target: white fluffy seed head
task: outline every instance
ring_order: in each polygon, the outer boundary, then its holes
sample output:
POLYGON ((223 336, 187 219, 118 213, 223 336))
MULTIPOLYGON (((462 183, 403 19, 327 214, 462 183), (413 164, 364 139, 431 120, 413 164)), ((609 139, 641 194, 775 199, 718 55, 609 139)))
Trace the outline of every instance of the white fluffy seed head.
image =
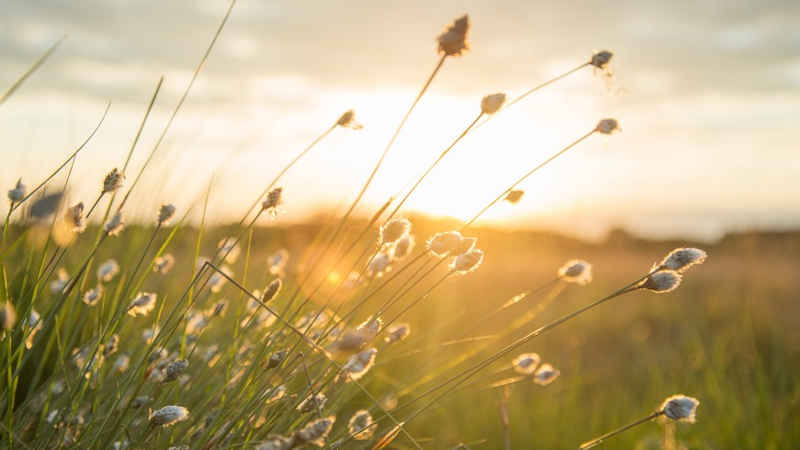
POLYGON ((482 98, 481 103, 481 110, 483 114, 491 115, 499 111, 505 102, 506 98, 506 93, 494 93, 486 96, 482 98))
POLYGON ((370 277, 379 277, 389 270, 392 261, 392 257, 388 252, 381 251, 373 256, 369 263, 367 267, 366 275, 370 277))
POLYGON ((373 419, 369 411, 364 409, 355 412, 348 422, 348 431, 353 438, 357 440, 367 440, 374 434, 375 428, 373 419))
POLYGON ((153 309, 155 305, 157 297, 155 293, 139 292, 129 306, 128 310, 128 314, 132 316, 144 316, 150 313, 153 309))
POLYGON ((354 355, 342 366, 343 376, 346 381, 353 381, 358 380, 364 376, 373 366, 378 352, 376 348, 370 348, 354 355))
POLYGON ((97 276, 98 280, 104 282, 108 282, 112 280, 120 270, 119 264, 113 259, 109 259, 102 263, 98 268, 97 272, 97 276))
POLYGON ((559 270, 558 273, 559 278, 564 281, 581 285, 585 285, 592 281, 592 268, 591 264, 583 260, 574 259, 566 262, 559 270))
POLYGON ((466 53, 469 49, 468 37, 470 24, 468 15, 464 15, 454 21, 451 25, 447 26, 444 32, 438 36, 438 49, 439 53, 449 56, 460 56, 466 53))
POLYGON ((663 259, 659 265, 662 268, 676 271, 683 272, 695 264, 702 264, 707 259, 707 253, 701 249, 693 248, 679 248, 673 250, 663 259))
POLYGON ((159 426, 168 426, 187 419, 189 415, 189 411, 185 407, 174 405, 169 405, 150 413, 149 420, 152 425, 159 426))
POLYGON ((390 343, 398 342, 405 339, 410 333, 410 325, 406 323, 392 324, 387 330, 387 335, 385 338, 385 342, 390 343))
POLYGON ((695 398, 680 394, 668 397, 662 405, 660 410, 669 418, 673 420, 690 423, 694 423, 696 419, 696 410, 700 402, 695 398))
POLYGON ((262 297, 262 302, 266 303, 272 300, 276 297, 280 290, 282 286, 282 282, 280 278, 275 278, 277 279, 272 280, 265 289, 264 293, 262 297))
POLYGON ((83 216, 84 208, 83 202, 80 202, 67 209, 64 217, 67 224, 71 227, 71 231, 74 233, 80 233, 84 231, 86 227, 86 222, 83 216))
POLYGON ((411 222, 406 219, 399 218, 397 219, 392 219, 382 226, 380 232, 380 236, 381 244, 394 243, 409 233, 411 229, 411 222))
POLYGON ((449 256, 456 256, 465 254, 471 251, 475 248, 477 242, 477 238, 473 237, 462 237, 460 243, 450 252, 449 256))
POLYGON ((283 187, 277 187, 268 192, 266 199, 262 203, 262 208, 275 214, 277 208, 282 202, 282 195, 283 187))
POLYGON ((20 177, 17 182, 14 188, 8 191, 8 197, 11 202, 15 203, 19 202, 23 200, 27 194, 27 188, 22 182, 20 177))
POLYGON ((117 236, 123 229, 125 224, 120 211, 117 211, 112 217, 105 225, 104 228, 105 233, 110 236, 117 236))
POLYGON ((462 235, 457 231, 449 231, 447 232, 440 232, 433 235, 427 242, 427 249, 437 257, 445 257, 455 250, 461 245, 462 235))
POLYGON ((529 375, 534 373, 540 361, 539 355, 535 353, 523 353, 516 357, 512 362, 513 369, 518 373, 526 375, 529 375))
POLYGON ((607 50, 603 50, 597 52, 593 54, 590 60, 590 64, 596 68, 605 71, 613 56, 612 52, 607 50))
POLYGON ((288 262, 290 256, 288 250, 284 249, 279 249, 267 258, 267 264, 269 267, 269 272, 274 275, 279 275, 283 273, 286 266, 288 262))
POLYGON ((173 255, 169 253, 163 255, 156 258, 154 262, 153 268, 154 272, 164 275, 168 273, 175 264, 175 259, 173 255))
POLYGON ((660 270, 649 275, 638 287, 657 293, 664 293, 669 292, 677 288, 680 284, 682 277, 677 271, 669 270, 660 270))
POLYGON ((158 214, 158 225, 165 225, 172 218, 176 211, 176 207, 171 204, 165 204, 160 207, 158 214))
POLYGON ((9 301, 4 301, 0 306, 0 330, 9 330, 13 327, 16 322, 17 315, 14 306, 9 301))
POLYGON ((534 383, 540 385, 545 386, 553 382, 560 375, 560 371, 556 369, 551 365, 547 363, 541 365, 534 375, 533 379, 534 383))
POLYGON ((82 300, 85 304, 89 306, 93 306, 97 304, 103 294, 104 290, 101 284, 98 284, 96 287, 90 290, 85 293, 82 300))
POLYGON ((413 250, 415 244, 415 240, 414 236, 410 234, 406 234, 406 235, 400 238, 395 244, 393 256, 394 260, 397 261, 401 260, 408 256, 413 250))
POLYGON ((337 121, 336 125, 346 128, 355 129, 362 129, 364 126, 355 120, 355 114, 354 110, 350 109, 341 115, 337 121))
POLYGON ((229 264, 234 264, 237 260, 241 252, 241 248, 238 244, 236 239, 232 237, 226 237, 218 242, 218 253, 224 256, 224 261, 229 264))
POLYGON ((334 423, 335 423, 336 417, 332 415, 327 417, 321 418, 310 422, 301 429, 296 432, 295 437, 299 442, 315 445, 320 447, 324 446, 325 439, 330 432, 334 423))
POLYGON ((451 270, 452 270, 459 274, 466 274, 477 269, 483 261, 484 255, 483 251, 478 249, 474 249, 456 257, 450 265, 451 270))
POLYGON ((598 132, 604 134, 611 134, 617 131, 620 131, 621 129, 617 120, 612 118, 607 118, 599 121, 595 129, 598 132))
POLYGON ((310 412, 318 409, 322 409, 327 401, 327 396, 323 393, 320 392, 315 395, 310 395, 303 400, 297 407, 297 410, 303 413, 310 412))
POLYGON ((295 447, 295 437, 286 437, 278 435, 269 435, 267 439, 254 448, 257 450, 289 450, 295 447))
POLYGON ((103 184, 103 193, 109 193, 115 191, 121 187, 125 178, 124 174, 115 168, 106 175, 103 184))

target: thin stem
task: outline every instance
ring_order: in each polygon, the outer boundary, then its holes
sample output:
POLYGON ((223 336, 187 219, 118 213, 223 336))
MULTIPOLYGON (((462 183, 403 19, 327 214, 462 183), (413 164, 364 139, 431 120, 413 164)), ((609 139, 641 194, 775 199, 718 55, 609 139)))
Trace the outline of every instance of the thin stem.
POLYGON ((652 420, 664 414, 664 410, 660 411, 657 411, 643 418, 624 426, 607 433, 590 441, 581 444, 579 448, 581 450, 592 448, 602 443, 606 440, 627 430, 652 420))
POLYGON ((47 60, 62 42, 66 39, 66 34, 58 40, 24 73, 0 96, 0 106, 27 80, 27 78, 31 75, 47 60))
POLYGON ((461 232, 467 228, 477 220, 489 209, 504 198, 505 196, 526 179, 539 170, 593 134, 597 130, 593 129, 591 131, 580 137, 532 169, 522 176, 504 191, 472 217, 472 218, 461 227, 461 232))
POLYGON ((99 203, 106 192, 102 191, 98 196, 88 211, 86 215, 86 219, 88 220, 94 210, 99 203))

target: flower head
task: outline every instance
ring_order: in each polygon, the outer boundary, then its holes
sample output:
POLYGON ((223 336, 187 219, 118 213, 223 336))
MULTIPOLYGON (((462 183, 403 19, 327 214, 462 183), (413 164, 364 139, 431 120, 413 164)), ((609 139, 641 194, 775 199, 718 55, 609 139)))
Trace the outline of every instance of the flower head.
POLYGON ((237 242, 235 238, 231 237, 226 237, 218 242, 218 252, 222 254, 226 263, 230 264, 234 264, 240 255, 241 249, 237 242))
POLYGON ((164 225, 172 218, 176 211, 176 207, 171 204, 163 204, 159 209, 157 221, 158 221, 158 225, 164 225))
POLYGON ((448 232, 440 232, 433 235, 427 242, 427 249, 437 257, 446 257, 460 245, 462 240, 462 235, 457 231, 450 231, 448 232))
POLYGON ((696 264, 702 264, 707 259, 707 253, 701 249, 693 248, 679 248, 672 251, 663 259, 659 265, 662 268, 682 272, 686 271, 687 269, 696 264))
POLYGON ((363 128, 363 125, 359 123, 355 120, 355 114, 354 110, 350 109, 341 115, 337 121, 336 125, 347 128, 355 129, 357 130, 363 128))
POLYGON ((150 313, 154 308, 157 296, 153 293, 139 292, 129 306, 127 313, 132 316, 144 316, 150 313))
POLYGON ((361 378, 373 367, 378 352, 376 348, 369 348, 350 357, 350 359, 342 366, 343 376, 346 381, 353 381, 361 378))
POLYGON ((327 401, 327 398, 325 394, 320 392, 314 395, 310 395, 303 400, 297 407, 297 410, 303 413, 310 412, 316 409, 322 409, 327 401))
POLYGON ((66 270, 62 267, 57 270, 56 275, 56 279, 50 283, 50 291, 54 294, 63 292, 67 285, 69 281, 69 276, 66 270))
POLYGON ((552 382, 560 375, 560 371, 556 369, 551 365, 547 363, 541 365, 534 375, 533 381, 537 384, 544 386, 548 385, 552 382))
POLYGON ((275 278, 277 279, 272 280, 265 289, 264 293, 262 297, 262 302, 266 303, 272 300, 276 297, 280 290, 282 286, 282 282, 280 278, 275 278))
POLYGON ((355 412, 348 422, 348 432, 357 440, 366 440, 373 436, 375 428, 373 419, 369 411, 364 409, 355 412))
POLYGON ((158 257, 154 260, 153 267, 154 272, 164 275, 168 273, 175 264, 175 259, 173 255, 169 253, 163 255, 158 257))
POLYGON ((397 240, 394 248, 393 259, 397 261, 401 260, 408 256, 413 250, 415 244, 415 240, 414 236, 410 234, 406 234, 406 235, 397 240))
POLYGON ((524 190, 513 190, 508 193, 504 199, 506 201, 512 204, 517 204, 522 198, 524 194, 524 190))
POLYGON ((125 224, 122 217, 121 212, 117 211, 112 217, 104 226, 104 230, 107 235, 114 236, 118 235, 123 229, 125 224))
POLYGON ((288 250, 284 249, 279 249, 267 258, 267 264, 269 267, 269 272, 274 275, 279 275, 283 273, 286 266, 288 262, 290 256, 288 250))
POLYGON ((398 342, 405 339, 410 333, 410 324, 405 323, 391 325, 387 330, 387 335, 384 342, 391 343, 398 342))
POLYGON ((606 70, 613 56, 612 52, 607 50, 603 50, 593 54, 590 60, 590 64, 596 68, 602 70, 606 70))
POLYGON ((187 419, 189 415, 189 411, 185 407, 173 405, 169 405, 150 413, 149 418, 150 423, 155 426, 168 426, 187 419))
POLYGON ((682 276, 677 271, 669 270, 660 270, 651 274, 644 280, 637 287, 658 293, 664 293, 669 292, 677 288, 681 282, 682 276))
POLYGON ((97 279, 103 282, 108 282, 112 280, 120 270, 119 264, 113 259, 107 260, 99 266, 97 272, 97 279))
POLYGON ((295 437, 286 437, 278 435, 269 435, 266 440, 261 442, 259 445, 254 448, 257 450, 289 450, 295 447, 295 437))
POLYGON ((394 243, 403 237, 407 236, 411 229, 411 223, 407 219, 397 218, 389 221, 380 228, 380 243, 383 244, 394 243))
POLYGON ((540 361, 539 355, 535 353, 523 353, 516 357, 512 362, 513 369, 518 373, 522 374, 527 375, 533 374, 537 367, 540 361))
POLYGON ((668 397, 661 406, 660 410, 669 418, 673 420, 690 423, 694 423, 696 418, 695 419, 696 410, 700 402, 694 398, 680 394, 668 397))
POLYGON ((89 306, 94 306, 99 301, 103 294, 103 288, 101 284, 98 284, 96 287, 86 292, 83 297, 83 302, 89 306))
POLYGON ((500 110, 506 99, 506 93, 496 93, 494 94, 488 95, 482 98, 481 105, 481 110, 483 114, 491 115, 495 113, 500 110))
POLYGON ((86 222, 83 216, 84 206, 82 202, 80 202, 75 205, 67 209, 64 217, 67 224, 71 227, 71 231, 75 233, 80 233, 84 231, 86 227, 86 222))
POLYGON ((585 285, 592 281, 592 265, 586 261, 574 259, 567 262, 558 270, 558 277, 565 282, 574 283, 581 285, 585 285))
POLYGON ((617 120, 612 118, 607 118, 599 121, 595 129, 598 132, 604 134, 611 134, 617 131, 621 130, 617 120))
POLYGON ((6 301, 0 304, 0 329, 5 330, 9 330, 13 327, 16 322, 16 311, 13 305, 10 302, 6 301))
POLYGON ((384 251, 380 251, 372 257, 368 264, 366 274, 370 277, 379 277, 389 270, 390 265, 392 260, 392 256, 388 253, 384 251))
POLYGON ((27 193, 27 187, 22 182, 20 177, 17 182, 14 188, 8 191, 8 198, 12 203, 16 203, 22 201, 25 197, 27 193))
POLYGON ((469 49, 468 35, 470 26, 468 14, 456 19, 456 20, 446 28, 444 32, 438 36, 438 52, 448 56, 460 56, 466 53, 469 49))
POLYGON ((277 215, 277 208, 282 202, 282 195, 283 187, 277 187, 268 192, 266 199, 262 203, 262 208, 267 211, 274 215, 277 215))
POLYGON ((164 375, 163 382, 167 382, 176 380, 185 372, 188 367, 189 363, 185 360, 177 360, 168 364, 164 370, 164 375))
POLYGON ((454 259, 450 266, 451 270, 463 275, 473 271, 477 269, 483 261, 484 255, 483 251, 478 249, 474 249, 458 256, 454 259))
POLYGON ((103 184, 103 188, 102 193, 108 193, 113 192, 121 187, 125 179, 125 175, 116 168, 115 168, 105 176, 103 184))
POLYGON ((336 418, 332 415, 327 417, 318 419, 310 422, 300 430, 295 433, 295 438, 301 443, 306 443, 315 445, 320 447, 324 446, 325 439, 331 430, 336 418))

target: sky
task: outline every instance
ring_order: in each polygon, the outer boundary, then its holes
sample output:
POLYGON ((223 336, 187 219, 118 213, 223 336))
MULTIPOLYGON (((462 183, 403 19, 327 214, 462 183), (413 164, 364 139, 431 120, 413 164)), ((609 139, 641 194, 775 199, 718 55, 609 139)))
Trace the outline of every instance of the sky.
MULTIPOLYGON (((159 204, 168 202, 197 216, 201 200, 212 182, 208 216, 215 221, 236 221, 277 172, 348 109, 354 109, 363 130, 336 129, 281 180, 284 192, 283 221, 302 221, 323 210, 343 211, 358 192, 415 95, 438 61, 435 39, 445 25, 466 12, 471 16, 470 53, 447 59, 387 157, 358 212, 368 216, 391 195, 399 195, 479 113, 481 97, 498 91, 513 97, 588 60, 594 51, 610 48, 615 54, 611 80, 587 67, 535 93, 466 136, 414 192, 401 212, 469 218, 522 174, 593 128, 602 117, 617 117, 623 131, 610 136, 593 135, 519 186, 527 192, 518 205, 501 204, 487 212, 481 223, 516 228, 550 229, 592 238, 620 226, 643 236, 717 239, 726 232, 748 229, 788 229, 800 226, 800 161, 797 135, 800 104, 800 3, 793 1, 525 1, 285 1, 239 0, 207 63, 131 200, 131 215, 153 218, 159 204)), ((122 165, 160 75, 165 80, 128 169, 129 182, 153 147, 228 6, 226 0, 126 0, 44 1, 0 0, 0 92, 13 83, 55 40, 68 36, 55 53, 0 109, 0 186, 11 188, 20 176, 30 187, 45 177, 90 133, 110 100, 109 116, 76 161, 69 190, 70 201, 93 202, 106 172, 122 165)))

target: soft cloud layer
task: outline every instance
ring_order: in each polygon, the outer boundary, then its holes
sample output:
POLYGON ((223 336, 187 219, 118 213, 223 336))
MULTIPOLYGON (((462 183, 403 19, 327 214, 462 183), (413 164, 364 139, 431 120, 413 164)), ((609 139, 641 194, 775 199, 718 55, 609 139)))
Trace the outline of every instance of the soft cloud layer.
MULTIPOLYGON (((213 210, 219 219, 235 218, 279 169, 345 109, 355 107, 366 127, 362 132, 338 131, 285 180, 288 218, 301 218, 319 206, 343 206, 358 191, 353 180, 364 180, 397 121, 436 60, 433 37, 455 16, 468 11, 473 21, 473 50, 463 59, 448 61, 394 149, 367 199, 372 206, 401 189, 473 118, 481 95, 503 89, 512 96, 584 60, 597 48, 614 48, 618 75, 610 89, 587 69, 541 92, 464 141, 409 201, 409 208, 467 216, 519 174, 610 114, 621 119, 623 134, 585 143, 524 186, 529 194, 515 210, 496 210, 492 216, 593 234, 618 223, 649 234, 687 234, 710 238, 727 229, 754 226, 786 227, 800 224, 800 168, 795 135, 800 101, 800 35, 796 30, 800 9, 798 2, 707 1, 537 2, 510 0, 487 2, 269 2, 241 0, 146 181, 162 187, 155 192, 140 192, 139 210, 151 214, 153 196, 187 206, 198 198, 216 172, 213 210)), ((0 183, 9 187, 19 175, 32 181, 41 177, 85 137, 109 99, 113 104, 108 120, 75 167, 74 198, 91 198, 105 171, 122 162, 159 75, 167 80, 133 162, 136 168, 157 137, 228 4, 222 1, 8 1, 0 22, 0 86, 7 86, 61 34, 69 38, 38 73, 0 110, 4 162, 0 183)))

